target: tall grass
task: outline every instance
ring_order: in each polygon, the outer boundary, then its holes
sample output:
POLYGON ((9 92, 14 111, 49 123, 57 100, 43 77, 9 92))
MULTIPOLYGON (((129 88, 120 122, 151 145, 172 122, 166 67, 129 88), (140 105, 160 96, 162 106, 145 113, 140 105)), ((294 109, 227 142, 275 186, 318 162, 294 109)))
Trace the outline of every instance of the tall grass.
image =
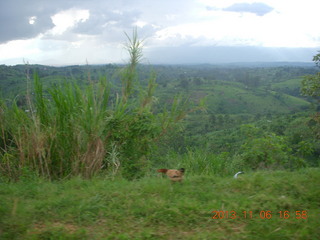
POLYGON ((28 106, 28 112, 13 103, 10 107, 1 102, 0 117, 0 148, 0 174, 11 179, 18 179, 25 168, 49 179, 55 179, 78 175, 86 178, 90 178, 102 170, 107 170, 114 175, 121 174, 128 178, 141 177, 149 165, 148 157, 158 139, 170 128, 184 117, 187 103, 176 99, 172 105, 172 109, 155 114, 152 110, 154 99, 153 95, 156 84, 155 75, 151 75, 146 89, 136 88, 137 78, 136 68, 142 56, 142 43, 138 38, 135 30, 131 39, 127 36, 129 40, 127 47, 130 57, 129 63, 122 71, 122 92, 111 95, 111 86, 106 78, 101 78, 99 82, 95 84, 89 79, 89 85, 83 89, 77 83, 68 81, 58 84, 45 91, 37 74, 34 75, 34 96, 27 92, 28 106))
POLYGON ((233 176, 236 172, 241 171, 253 171, 248 165, 244 164, 243 158, 238 155, 233 155, 227 152, 223 152, 219 154, 200 148, 195 148, 193 149, 189 148, 183 153, 178 153, 175 151, 168 151, 168 153, 158 158, 159 161, 154 163, 156 167, 177 168, 183 167, 187 170, 188 176, 192 175, 193 176, 197 175, 208 176, 233 176))
POLYGON ((2 105, 3 113, 1 119, 2 141, 2 161, 0 162, 1 170, 10 177, 17 178, 19 175, 19 169, 26 167, 31 170, 35 170, 41 175, 50 178, 56 178, 65 177, 69 175, 80 175, 86 177, 90 177, 97 171, 103 168, 105 160, 107 138, 104 134, 107 116, 112 114, 107 108, 109 91, 106 80, 102 80, 95 86, 90 85, 86 90, 81 90, 76 84, 66 83, 62 86, 55 87, 49 91, 49 98, 45 98, 39 78, 36 74, 34 77, 34 96, 31 109, 35 109, 35 111, 26 112, 14 104, 10 108, 2 105))

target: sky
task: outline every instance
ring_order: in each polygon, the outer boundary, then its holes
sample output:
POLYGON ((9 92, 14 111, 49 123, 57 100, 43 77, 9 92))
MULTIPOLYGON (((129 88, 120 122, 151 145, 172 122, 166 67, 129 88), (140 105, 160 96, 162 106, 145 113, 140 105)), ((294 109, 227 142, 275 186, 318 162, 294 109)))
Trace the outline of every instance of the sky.
POLYGON ((144 45, 143 51, 144 55, 143 62, 153 64, 187 64, 210 63, 247 62, 270 62, 275 61, 310 62, 320 48, 320 29, 318 23, 319 0, 173 0, 15 0, 0 0, 0 64, 12 65, 28 63, 32 64, 59 65, 125 63, 128 59, 128 55, 124 45, 127 41, 126 32, 130 37, 135 28, 144 45))

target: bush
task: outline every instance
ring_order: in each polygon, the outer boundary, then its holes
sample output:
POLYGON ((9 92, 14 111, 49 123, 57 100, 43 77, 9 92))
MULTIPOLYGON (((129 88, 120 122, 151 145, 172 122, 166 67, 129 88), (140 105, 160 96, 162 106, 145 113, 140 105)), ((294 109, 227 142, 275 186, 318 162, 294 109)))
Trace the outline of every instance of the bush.
POLYGON ((261 169, 265 168, 272 169, 295 168, 301 167, 305 165, 304 160, 300 158, 293 155, 292 150, 288 145, 286 138, 282 136, 278 136, 272 133, 262 137, 249 139, 246 143, 242 145, 242 153, 241 155, 244 160, 245 164, 253 169, 261 169))

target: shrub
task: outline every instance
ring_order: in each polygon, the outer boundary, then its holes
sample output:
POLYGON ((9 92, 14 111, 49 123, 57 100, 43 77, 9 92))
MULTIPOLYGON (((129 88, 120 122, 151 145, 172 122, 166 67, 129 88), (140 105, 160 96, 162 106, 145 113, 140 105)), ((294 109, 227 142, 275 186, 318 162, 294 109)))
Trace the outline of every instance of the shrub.
POLYGON ((285 137, 276 135, 271 133, 262 137, 249 139, 246 143, 242 145, 241 149, 243 153, 241 155, 244 160, 245 164, 253 169, 257 169, 266 168, 270 169, 287 168, 294 168, 301 167, 305 165, 304 160, 292 154, 292 149, 289 147, 285 137))

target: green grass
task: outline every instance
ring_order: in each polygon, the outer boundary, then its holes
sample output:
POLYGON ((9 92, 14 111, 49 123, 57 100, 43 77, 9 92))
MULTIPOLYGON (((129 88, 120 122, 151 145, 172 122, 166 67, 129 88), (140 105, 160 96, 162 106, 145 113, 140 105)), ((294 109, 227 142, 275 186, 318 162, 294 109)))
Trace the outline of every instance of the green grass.
POLYGON ((293 78, 295 79, 290 79, 285 81, 274 83, 271 85, 274 90, 282 90, 289 89, 287 90, 298 89, 296 88, 300 89, 301 85, 302 78, 293 78))
MULTIPOLYGON (((298 111, 308 108, 311 104, 304 99, 294 96, 292 96, 281 91, 285 87, 290 86, 291 82, 297 85, 297 81, 286 81, 289 83, 285 83, 276 87, 275 83, 273 89, 278 89, 279 91, 273 91, 265 89, 265 86, 257 88, 250 88, 239 82, 231 82, 215 80, 209 83, 203 84, 200 86, 191 86, 186 92, 192 99, 196 101, 206 96, 208 109, 212 112, 231 114, 241 114, 245 113, 252 114, 258 114, 256 113, 265 114, 266 112, 275 113, 288 113, 293 110, 298 111)), ((169 86, 168 88, 160 90, 160 100, 170 98, 171 91, 173 91, 173 86, 170 90, 169 86)), ((178 87, 175 91, 182 90, 184 89, 178 87)))
POLYGON ((28 178, 16 183, 0 183, 0 239, 319 239, 320 235, 319 221, 320 177, 320 170, 316 168, 292 172, 282 171, 264 171, 247 173, 236 180, 231 176, 223 177, 208 175, 204 176, 187 173, 185 181, 181 184, 172 184, 166 179, 153 174, 146 178, 135 181, 97 177, 91 180, 76 178, 54 182, 43 181, 36 178, 28 178), (235 211, 240 218, 234 219, 212 219, 213 212, 218 210, 227 211, 235 211), (272 211, 272 217, 268 219, 260 219, 260 211, 272 211), (296 211, 307 211, 307 219, 296 219, 296 211), (279 217, 279 211, 290 211, 290 218, 284 219, 279 217), (247 211, 247 218, 244 218, 243 211, 247 211), (252 219, 248 211, 252 211, 252 219))

